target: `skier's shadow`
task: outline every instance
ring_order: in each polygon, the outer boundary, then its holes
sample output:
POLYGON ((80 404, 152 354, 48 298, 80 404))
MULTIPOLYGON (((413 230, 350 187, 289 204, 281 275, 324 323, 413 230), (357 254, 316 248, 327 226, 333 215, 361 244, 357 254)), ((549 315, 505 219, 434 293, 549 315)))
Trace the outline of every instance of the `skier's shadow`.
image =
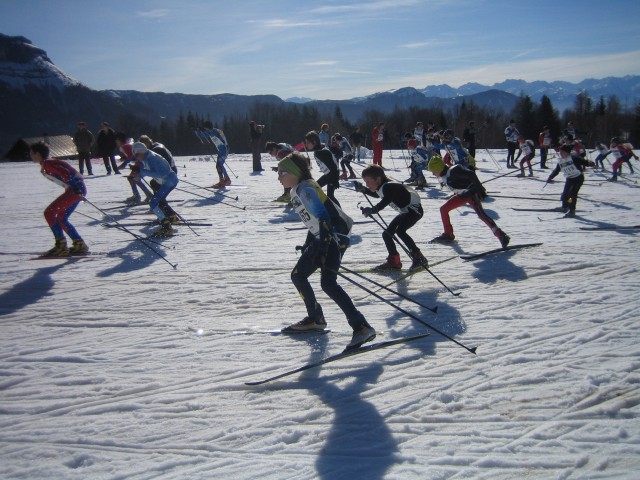
POLYGON ((36 270, 32 276, 21 282, 15 284, 7 291, 0 295, 0 316, 7 315, 18 311, 27 306, 32 305, 50 295, 50 292, 55 284, 52 275, 58 270, 67 264, 69 260, 54 265, 36 270))
POLYGON ((485 284, 492 284, 499 280, 502 280, 514 282, 526 279, 527 277, 525 269, 516 264, 511 261, 511 257, 518 255, 518 251, 506 251, 493 256, 488 256, 482 259, 473 261, 476 271, 472 274, 474 278, 485 284))
POLYGON ((373 362, 366 367, 348 374, 354 378, 353 382, 343 388, 336 386, 335 378, 320 377, 311 383, 309 391, 317 396, 328 407, 334 410, 334 419, 324 445, 316 460, 317 479, 332 480, 361 478, 374 479, 383 479, 387 471, 395 462, 394 455, 399 451, 399 447, 384 419, 373 404, 363 399, 361 395, 367 388, 367 383, 375 383, 384 370, 380 363, 373 362), (369 455, 373 444, 376 456, 369 455))

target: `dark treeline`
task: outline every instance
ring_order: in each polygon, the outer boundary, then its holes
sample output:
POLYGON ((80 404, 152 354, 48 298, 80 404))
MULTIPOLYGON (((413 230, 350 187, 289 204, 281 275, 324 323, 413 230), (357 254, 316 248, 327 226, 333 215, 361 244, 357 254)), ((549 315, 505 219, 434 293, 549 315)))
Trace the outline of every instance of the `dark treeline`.
MULTIPOLYGON (((265 125, 264 141, 270 140, 289 143, 294 145, 300 142, 308 131, 319 129, 322 123, 329 123, 331 134, 338 132, 348 137, 358 126, 367 139, 366 146, 370 147, 370 132, 378 122, 384 121, 387 128, 386 148, 401 148, 401 140, 406 132, 410 132, 418 121, 435 123, 437 129, 452 129, 459 137, 470 120, 475 120, 476 129, 480 130, 476 137, 478 148, 505 148, 504 130, 512 118, 517 122, 517 127, 524 136, 537 144, 539 133, 544 125, 549 125, 554 139, 560 137, 564 127, 569 121, 573 122, 580 138, 587 148, 593 148, 595 141, 609 142, 612 136, 620 136, 635 144, 640 141, 640 103, 631 111, 625 111, 617 97, 601 98, 595 103, 585 91, 576 96, 574 107, 560 114, 553 107, 551 100, 546 95, 536 104, 527 95, 522 95, 511 113, 478 106, 471 102, 465 103, 447 112, 439 108, 420 108, 398 109, 390 113, 382 113, 374 110, 366 111, 358 122, 352 123, 343 116, 339 106, 330 114, 323 114, 315 107, 302 104, 277 105, 257 102, 246 115, 226 116, 222 122, 212 122, 224 131, 232 153, 250 153, 248 122, 252 120, 265 125)), ((205 155, 211 153, 211 148, 201 143, 193 130, 211 118, 189 112, 181 115, 174 121, 166 119, 155 126, 133 115, 121 117, 116 128, 135 137, 144 133, 168 146, 175 155, 205 155)))

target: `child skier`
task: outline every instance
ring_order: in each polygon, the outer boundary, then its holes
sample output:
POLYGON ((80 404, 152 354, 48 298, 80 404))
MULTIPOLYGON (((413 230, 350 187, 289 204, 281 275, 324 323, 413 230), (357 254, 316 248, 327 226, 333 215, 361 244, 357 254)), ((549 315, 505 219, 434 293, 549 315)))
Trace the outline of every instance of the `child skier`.
POLYGON ((431 241, 438 243, 451 243, 455 241, 455 237, 449 215, 450 211, 466 204, 472 207, 477 215, 492 231, 504 248, 509 245, 510 237, 499 228, 491 217, 484 211, 481 201, 487 195, 485 190, 474 172, 459 165, 447 167, 441 157, 435 155, 428 164, 428 168, 438 179, 440 183, 453 191, 454 195, 441 206, 440 211, 445 232, 431 241))
POLYGON ((520 162, 520 169, 521 173, 516 176, 520 177, 524 177, 525 175, 524 167, 525 163, 528 165, 529 177, 533 177, 533 171, 531 161, 535 155, 535 143, 531 140, 527 140, 522 134, 518 138, 519 147, 519 151, 513 162, 515 163, 520 157, 520 155, 524 155, 523 159, 520 162))
POLYGON ((155 237, 165 237, 173 235, 174 231, 171 225, 175 213, 167 204, 166 199, 169 194, 178 184, 178 178, 176 174, 170 167, 169 163, 160 155, 148 149, 144 143, 140 142, 135 142, 132 147, 133 154, 136 162, 132 169, 142 177, 148 176, 153 178, 160 186, 154 193, 149 203, 151 211, 156 215, 161 226, 153 235, 155 237))
POLYGON ((66 257, 72 255, 86 255, 90 250, 68 219, 87 192, 83 177, 72 167, 67 163, 63 161, 49 158, 50 150, 46 143, 40 141, 30 145, 30 157, 33 162, 40 164, 42 174, 48 179, 64 187, 65 191, 45 209, 44 216, 55 238, 55 244, 53 248, 41 255, 41 257, 66 257), (65 231, 73 241, 72 247, 68 248, 65 236, 65 231))
POLYGON ((363 216, 369 217, 377 213, 388 205, 400 213, 388 225, 383 232, 382 237, 388 252, 386 262, 376 267, 375 270, 399 270, 402 266, 397 248, 393 238, 396 234, 409 250, 412 262, 409 272, 421 266, 426 268, 428 264, 427 260, 422 254, 412 238, 408 235, 407 230, 414 226, 423 216, 423 210, 419 194, 399 183, 391 182, 385 173, 383 168, 377 165, 373 165, 363 169, 362 176, 366 189, 360 182, 353 182, 356 190, 367 195, 382 199, 379 203, 372 207, 362 208, 363 216))
POLYGON ((595 159, 594 164, 595 162, 595 169, 598 169, 598 164, 602 170, 605 170, 604 164, 604 160, 611 152, 606 144, 600 141, 596 141, 594 150, 589 153, 599 152, 595 159))
POLYGON ((326 327, 323 311, 317 300, 308 279, 317 269, 321 269, 320 285, 322 289, 338 306, 344 313, 353 331, 353 336, 346 349, 355 349, 376 337, 376 330, 368 324, 362 313, 357 310, 349 296, 337 283, 337 276, 342 257, 350 241, 350 232, 353 221, 324 193, 319 185, 312 179, 306 158, 297 151, 283 158, 278 164, 278 178, 283 187, 290 188, 293 207, 309 230, 306 241, 302 247, 296 247, 303 252, 290 276, 305 304, 308 317, 282 330, 286 333, 305 331, 322 330, 326 327))
POLYGON ((353 150, 347 138, 342 136, 340 133, 336 133, 332 138, 333 142, 342 152, 342 157, 340 161, 341 168, 343 173, 340 175, 340 179, 346 180, 347 179, 356 179, 357 177, 351 165, 351 161, 353 161, 354 157, 353 150), (348 168, 349 173, 346 172, 348 168))
POLYGON ((623 163, 628 163, 631 173, 633 173, 633 169, 630 163, 630 159, 633 155, 633 152, 623 144, 617 136, 611 139, 610 145, 610 149, 615 159, 612 166, 613 173, 612 177, 607 180, 610 181, 616 182, 618 175, 621 169, 623 163))
POLYGON ((228 145, 226 137, 223 131, 214 127, 211 121, 204 121, 204 129, 196 130, 196 134, 201 138, 204 137, 206 141, 215 146, 217 151, 216 168, 219 178, 219 183, 212 185, 212 188, 223 188, 232 183, 224 165, 228 154, 228 145))
POLYGON ((547 179, 548 184, 562 171, 566 178, 565 185, 561 196, 562 206, 559 210, 566 213, 566 217, 574 217, 575 215, 578 193, 584 181, 583 169, 587 166, 595 166, 595 163, 587 160, 573 153, 573 145, 562 145, 558 150, 559 159, 556 166, 547 179))

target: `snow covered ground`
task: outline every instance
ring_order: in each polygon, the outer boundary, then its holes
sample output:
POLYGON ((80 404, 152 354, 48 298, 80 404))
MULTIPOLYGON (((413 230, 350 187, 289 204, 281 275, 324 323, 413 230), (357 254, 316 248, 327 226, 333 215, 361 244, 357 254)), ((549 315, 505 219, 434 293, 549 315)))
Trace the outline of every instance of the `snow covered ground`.
MULTIPOLYGON (((615 184, 604 182, 604 174, 589 171, 578 206, 579 218, 562 220, 559 213, 514 211, 510 208, 556 208, 563 178, 542 189, 547 173, 536 169, 534 178, 503 177, 485 185, 496 196, 484 204, 515 244, 542 241, 544 246, 465 261, 458 256, 500 246, 469 208, 452 212, 458 243, 453 246, 425 244, 442 231, 438 208, 447 194, 435 188, 422 193, 425 218, 411 230, 431 262, 443 261, 431 270, 460 297, 454 297, 423 271, 391 287, 423 304, 440 307, 437 315, 387 291, 380 294, 468 347, 477 347, 477 356, 436 333, 422 340, 361 355, 255 388, 246 384, 342 351, 351 337, 340 311, 320 292, 331 334, 299 339, 267 334, 303 317, 304 307, 288 278, 306 234, 293 213, 270 201, 282 191, 267 159, 263 173, 253 176, 249 156, 236 155, 228 160, 240 186, 229 189, 223 204, 197 196, 210 193, 182 182, 170 199, 184 218, 214 226, 180 227, 177 235, 154 246, 176 269, 121 230, 100 225, 115 218, 133 232, 147 234, 156 227, 134 225, 151 220, 142 207, 126 208, 118 202, 131 194, 126 181, 120 176, 105 176, 102 165, 94 166, 95 177, 87 179, 90 201, 113 216, 106 218, 90 204, 82 204, 71 218, 94 252, 110 253, 72 261, 30 261, 33 256, 52 247, 52 237, 41 212, 62 189, 40 176, 37 164, 0 164, 4 187, 0 193, 0 210, 5 228, 0 239, 0 478, 5 479, 503 479, 636 479, 640 470, 640 427, 639 230, 584 230, 593 227, 639 224, 640 192, 637 173, 615 184)), ((343 280, 339 280, 384 340, 430 331, 419 323, 343 280)), ((377 224, 355 224, 352 243, 343 265, 359 271, 382 262, 386 254, 377 224)), ((181 156, 178 160, 181 179, 203 187, 216 181, 214 163, 181 156)), ((342 187, 337 194, 345 210, 359 220, 362 195, 342 187)), ((384 163, 398 180, 407 177, 401 151, 386 151, 384 163)), ((479 152, 480 179, 484 181, 501 174, 487 152, 479 152)), ((367 277, 385 284, 395 276, 366 273, 367 277)), ((494 158, 504 159, 504 151, 495 150, 494 158)), ((351 277, 371 289, 373 284, 351 277)))

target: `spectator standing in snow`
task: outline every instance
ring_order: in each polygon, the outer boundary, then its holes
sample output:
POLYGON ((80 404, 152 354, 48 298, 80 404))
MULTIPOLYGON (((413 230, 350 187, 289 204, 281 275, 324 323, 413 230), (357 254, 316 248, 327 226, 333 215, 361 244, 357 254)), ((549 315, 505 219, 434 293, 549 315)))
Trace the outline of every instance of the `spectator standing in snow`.
POLYGON ((377 165, 382 166, 382 159, 384 147, 385 133, 385 122, 379 122, 373 129, 371 135, 372 139, 373 159, 373 164, 377 165))
POLYGON ((360 162, 361 158, 360 153, 363 142, 365 139, 364 135, 361 132, 360 127, 356 127, 356 128, 349 137, 350 144, 352 145, 354 152, 355 150, 355 155, 356 161, 360 162))
POLYGON ((264 125, 257 125, 255 121, 249 121, 250 133, 250 142, 252 154, 253 162, 253 172, 255 173, 263 171, 261 163, 261 159, 262 137, 264 129, 264 125))
POLYGON ((539 140, 540 158, 540 169, 547 169, 546 163, 547 159, 548 151, 551 146, 552 139, 549 127, 545 125, 539 135, 539 140))
POLYGON ((515 153, 518 147, 518 138, 520 134, 516 126, 515 120, 511 119, 509 123, 504 132, 507 145, 507 168, 517 168, 515 165, 515 153))
POLYGON ((96 142, 99 153, 102 158, 107 171, 107 175, 111 175, 112 169, 115 174, 120 174, 115 158, 115 152, 117 147, 116 140, 116 133, 106 121, 101 124, 101 128, 97 136, 96 142))
POLYGON ((475 129, 475 123, 473 120, 468 122, 468 126, 464 129, 462 137, 462 141, 465 147, 471 156, 475 158, 476 154, 476 135, 480 131, 475 129))
POLYGON ((79 171, 81 175, 84 174, 84 167, 86 163, 88 175, 93 175, 92 171, 91 156, 91 148, 94 142, 94 136, 92 132, 86 128, 86 123, 82 121, 77 124, 77 130, 74 135, 73 140, 78 153, 79 171))

